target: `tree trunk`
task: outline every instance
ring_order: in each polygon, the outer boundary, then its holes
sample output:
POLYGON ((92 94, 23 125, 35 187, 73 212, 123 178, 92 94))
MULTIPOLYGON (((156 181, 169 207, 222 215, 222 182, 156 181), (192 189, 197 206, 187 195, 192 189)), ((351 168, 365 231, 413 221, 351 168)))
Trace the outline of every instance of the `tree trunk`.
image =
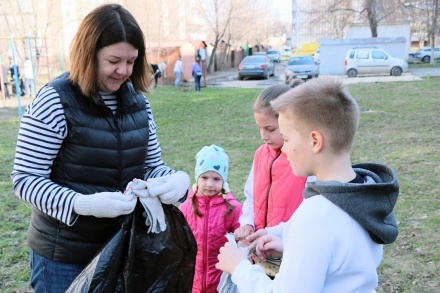
POLYGON ((368 0, 366 4, 367 15, 370 27, 371 33, 373 38, 377 38, 378 36, 377 31, 377 27, 378 23, 376 11, 376 4, 377 6, 376 0, 368 0))

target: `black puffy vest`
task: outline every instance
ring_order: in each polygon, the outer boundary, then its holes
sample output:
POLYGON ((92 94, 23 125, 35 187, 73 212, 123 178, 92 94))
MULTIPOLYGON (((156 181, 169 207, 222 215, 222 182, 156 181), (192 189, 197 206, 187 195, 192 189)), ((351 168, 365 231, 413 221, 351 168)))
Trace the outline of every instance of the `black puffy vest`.
MULTIPOLYGON (((105 104, 101 97, 87 97, 82 94, 79 89, 67 80, 68 74, 64 74, 49 83, 59 94, 63 106, 68 128, 68 135, 65 139, 53 164, 50 178, 53 182, 83 194, 90 194, 106 191, 124 191, 128 183, 135 178, 142 178, 144 166, 147 155, 149 135, 149 123, 144 96, 135 92, 131 84, 127 83, 123 84, 117 94, 119 99, 118 111, 114 114, 105 104)), ((121 217, 112 219, 80 216, 72 227, 33 208, 28 240, 30 247, 37 253, 51 260, 70 263, 87 264, 104 244, 117 230, 121 222, 121 217)))

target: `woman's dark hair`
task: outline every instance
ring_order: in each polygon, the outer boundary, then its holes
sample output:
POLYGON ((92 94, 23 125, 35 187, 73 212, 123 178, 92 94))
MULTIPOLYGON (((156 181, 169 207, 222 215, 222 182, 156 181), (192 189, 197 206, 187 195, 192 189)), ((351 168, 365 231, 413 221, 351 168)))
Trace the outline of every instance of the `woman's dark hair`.
POLYGON ((89 96, 94 96, 97 92, 96 82, 97 60, 97 52, 104 47, 121 42, 125 42, 130 44, 138 50, 138 56, 134 62, 132 74, 129 79, 133 86, 136 92, 148 92, 150 84, 149 73, 149 67, 145 53, 146 50, 144 36, 137 22, 132 15, 132 14, 120 5, 114 4, 106 4, 96 8, 87 15, 81 23, 71 45, 70 62, 70 80, 79 86, 84 95, 89 96))
MULTIPOLYGON (((198 192, 197 189, 193 197, 192 198, 192 209, 195 215, 199 217, 202 217, 203 215, 198 209, 197 205, 196 196, 198 192)), ((222 191, 223 199, 228 208, 228 211, 224 214, 227 216, 229 216, 232 212, 235 207, 235 206, 230 203, 225 197, 225 193, 226 193, 224 189, 222 189, 222 191)))

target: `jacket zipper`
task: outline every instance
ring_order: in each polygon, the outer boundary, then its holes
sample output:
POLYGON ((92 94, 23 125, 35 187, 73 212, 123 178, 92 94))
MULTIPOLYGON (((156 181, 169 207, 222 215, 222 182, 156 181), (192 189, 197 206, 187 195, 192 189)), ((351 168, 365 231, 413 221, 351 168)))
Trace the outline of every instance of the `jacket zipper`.
POLYGON ((263 228, 267 227, 268 218, 268 214, 269 198, 272 182, 272 170, 274 162, 276 161, 281 154, 281 152, 282 151, 278 150, 278 154, 277 155, 272 161, 270 167, 270 180, 268 189, 266 197, 266 213, 265 217, 264 226, 263 228))
POLYGON ((205 198, 206 210, 203 216, 204 218, 204 226, 203 257, 203 274, 202 285, 203 291, 201 292, 207 292, 206 281, 207 268, 208 264, 207 258, 208 250, 207 246, 208 236, 208 225, 209 221, 210 203, 210 199, 207 195, 205 198))

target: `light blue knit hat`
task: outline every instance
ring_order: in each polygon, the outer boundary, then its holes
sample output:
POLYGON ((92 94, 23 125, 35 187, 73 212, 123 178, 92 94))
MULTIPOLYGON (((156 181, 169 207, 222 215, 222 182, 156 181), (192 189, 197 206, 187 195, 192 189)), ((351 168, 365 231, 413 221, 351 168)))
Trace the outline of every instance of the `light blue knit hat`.
POLYGON ((227 186, 229 160, 229 158, 223 148, 222 148, 213 144, 210 146, 205 146, 196 154, 195 178, 197 182, 199 176, 206 172, 211 171, 217 172, 222 178, 224 182, 224 187, 227 186))

